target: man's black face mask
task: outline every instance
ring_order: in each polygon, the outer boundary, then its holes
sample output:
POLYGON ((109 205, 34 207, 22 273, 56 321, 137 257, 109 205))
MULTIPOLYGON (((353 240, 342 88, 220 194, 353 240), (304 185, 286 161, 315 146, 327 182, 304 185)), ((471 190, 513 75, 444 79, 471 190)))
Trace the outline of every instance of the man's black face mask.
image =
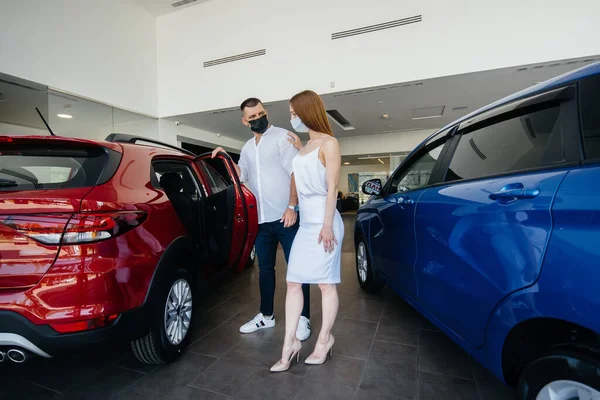
POLYGON ((248 121, 250 125, 250 129, 254 132, 259 134, 263 134, 268 129, 269 123, 267 117, 267 115, 263 115, 263 116, 257 119, 250 121, 248 121))

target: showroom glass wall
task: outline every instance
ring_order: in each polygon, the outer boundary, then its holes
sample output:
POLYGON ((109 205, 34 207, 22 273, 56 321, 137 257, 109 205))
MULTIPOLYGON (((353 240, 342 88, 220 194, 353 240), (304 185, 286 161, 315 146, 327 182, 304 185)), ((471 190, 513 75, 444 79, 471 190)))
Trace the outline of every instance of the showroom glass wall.
POLYGON ((53 90, 43 85, 0 73, 0 135, 14 134, 19 135, 47 135, 48 131, 36 110, 38 108, 54 132, 60 136, 90 139, 103 139, 111 133, 126 133, 154 139, 158 139, 158 119, 134 113, 68 94, 53 90))

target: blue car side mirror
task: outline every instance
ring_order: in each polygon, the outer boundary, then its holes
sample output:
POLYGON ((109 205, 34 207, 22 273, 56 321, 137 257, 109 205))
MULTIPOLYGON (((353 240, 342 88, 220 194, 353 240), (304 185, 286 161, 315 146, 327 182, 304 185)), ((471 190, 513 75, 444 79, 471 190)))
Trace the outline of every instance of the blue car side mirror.
POLYGON ((373 179, 363 183, 362 188, 363 193, 369 195, 375 196, 379 196, 381 194, 382 190, 382 181, 379 179, 373 179))

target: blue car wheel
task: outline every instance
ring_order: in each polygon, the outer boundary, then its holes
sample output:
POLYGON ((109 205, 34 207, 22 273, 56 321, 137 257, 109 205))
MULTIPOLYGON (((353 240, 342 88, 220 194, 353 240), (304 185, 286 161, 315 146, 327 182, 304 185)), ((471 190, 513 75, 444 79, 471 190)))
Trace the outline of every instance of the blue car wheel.
POLYGON ((529 364, 522 374, 517 392, 519 400, 563 400, 584 399, 595 400, 600 399, 600 360, 595 356, 588 355, 578 351, 565 350, 552 353, 538 359, 529 364))
POLYGON ((383 289, 384 284, 373 269, 368 248, 364 239, 360 237, 357 242, 356 251, 356 268, 358 281, 362 289, 369 293, 378 293, 383 289))

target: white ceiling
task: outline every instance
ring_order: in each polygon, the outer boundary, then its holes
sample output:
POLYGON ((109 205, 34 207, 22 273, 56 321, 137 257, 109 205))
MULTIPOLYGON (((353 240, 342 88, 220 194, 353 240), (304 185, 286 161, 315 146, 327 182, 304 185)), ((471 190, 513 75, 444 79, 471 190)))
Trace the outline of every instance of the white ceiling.
MULTIPOLYGON (((427 129, 437 129, 475 110, 506 96, 543 81, 580 67, 592 61, 585 62, 582 60, 544 63, 542 67, 538 65, 523 66, 451 76, 415 82, 392 84, 386 86, 341 93, 327 94, 322 96, 327 109, 336 109, 354 126, 354 130, 346 131, 331 123, 336 137, 348 137, 382 133, 427 129), (413 109, 444 106, 444 111, 442 117, 427 119, 413 119, 413 109)), ((241 122, 241 115, 238 107, 233 103, 231 108, 227 109, 169 117, 170 120, 235 139, 244 141, 251 137, 251 132, 241 122)), ((290 130, 288 102, 284 100, 267 104, 270 122, 276 125, 290 130)), ((260 93, 254 94, 260 98, 260 93)))
POLYGON ((145 9, 153 15, 158 16, 172 12, 185 9, 189 7, 210 1, 211 0, 196 0, 188 4, 183 5, 176 8, 171 4, 176 3, 180 0, 131 0, 145 9))

